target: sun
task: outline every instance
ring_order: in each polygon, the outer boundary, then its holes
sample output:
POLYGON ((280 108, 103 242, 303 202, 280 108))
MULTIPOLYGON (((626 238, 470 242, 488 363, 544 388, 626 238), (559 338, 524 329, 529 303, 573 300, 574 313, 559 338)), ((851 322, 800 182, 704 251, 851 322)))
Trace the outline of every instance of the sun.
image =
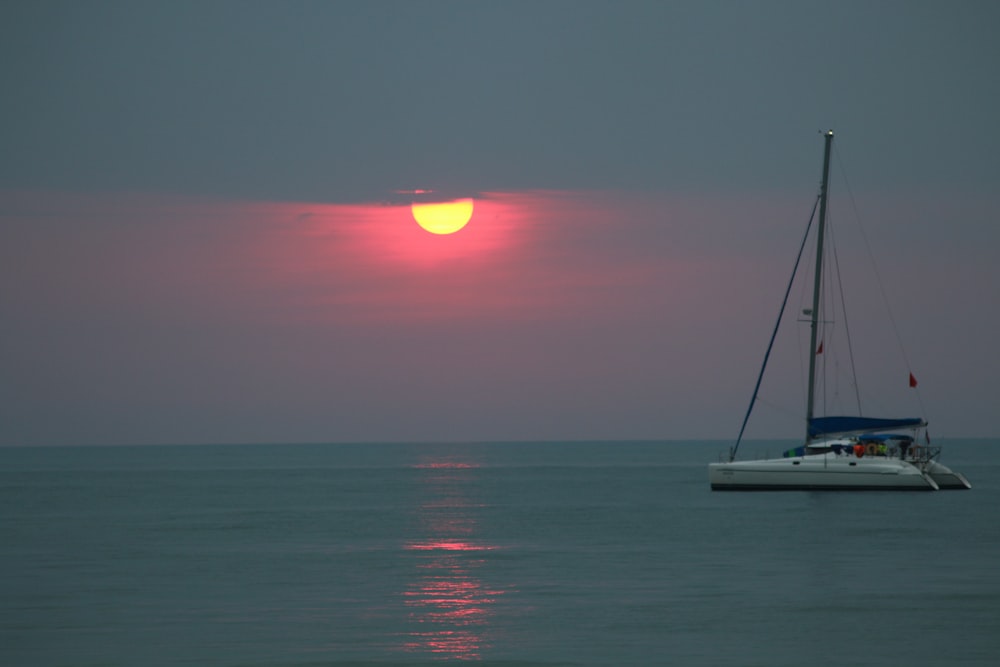
POLYGON ((413 218, 423 229, 434 234, 444 235, 456 232, 463 228, 469 221, 473 213, 474 201, 470 198, 444 202, 426 203, 413 203, 411 207, 413 218))

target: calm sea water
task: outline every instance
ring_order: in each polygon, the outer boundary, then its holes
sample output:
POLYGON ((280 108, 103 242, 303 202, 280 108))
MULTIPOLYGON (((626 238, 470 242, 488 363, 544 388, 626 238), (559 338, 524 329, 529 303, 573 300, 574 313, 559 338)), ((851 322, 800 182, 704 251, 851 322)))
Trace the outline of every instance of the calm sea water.
POLYGON ((236 666, 413 664, 460 658, 505 665, 997 665, 1000 649, 1000 446, 984 441, 946 441, 944 462, 967 475, 975 489, 933 493, 710 492, 706 467, 728 443, 687 442, 19 448, 0 449, 0 664, 37 666, 186 665, 236 666))

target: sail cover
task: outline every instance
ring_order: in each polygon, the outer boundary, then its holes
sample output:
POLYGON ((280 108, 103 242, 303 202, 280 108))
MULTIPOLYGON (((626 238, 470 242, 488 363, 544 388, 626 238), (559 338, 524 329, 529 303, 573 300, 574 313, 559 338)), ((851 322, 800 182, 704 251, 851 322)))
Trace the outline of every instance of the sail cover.
POLYGON ((921 418, 906 418, 898 419, 843 416, 828 416, 811 419, 809 425, 809 437, 814 438, 829 435, 864 432, 873 432, 926 426, 926 422, 921 418))

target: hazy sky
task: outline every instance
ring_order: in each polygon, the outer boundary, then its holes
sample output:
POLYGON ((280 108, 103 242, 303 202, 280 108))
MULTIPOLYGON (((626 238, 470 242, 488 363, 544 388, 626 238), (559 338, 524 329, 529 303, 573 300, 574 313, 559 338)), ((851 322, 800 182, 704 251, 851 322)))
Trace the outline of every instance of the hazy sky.
MULTIPOLYGON (((858 313, 850 321, 866 412, 883 416, 925 414, 940 437, 995 434, 1000 318, 996 190, 1000 177, 999 6, 992 2, 4 2, 0 11, 0 444, 468 440, 615 438, 732 438, 739 427, 821 175, 822 129, 836 129, 834 205, 839 261, 858 313), (420 231, 404 203, 415 188, 477 199, 467 228, 446 238, 420 231), (905 350, 900 353, 872 274, 864 237, 848 233, 857 216, 863 224, 905 350), (917 392, 905 386, 909 370, 920 379, 917 392)), ((753 437, 796 437, 803 431, 800 362, 778 360, 753 437)))

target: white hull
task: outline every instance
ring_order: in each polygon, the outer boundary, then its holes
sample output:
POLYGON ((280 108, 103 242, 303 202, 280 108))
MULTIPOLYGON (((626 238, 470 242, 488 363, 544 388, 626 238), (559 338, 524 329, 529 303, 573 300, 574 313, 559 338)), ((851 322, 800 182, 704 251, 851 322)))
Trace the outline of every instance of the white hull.
POLYGON ((937 484, 942 489, 972 489, 971 483, 960 473, 954 472, 949 468, 935 461, 931 460, 926 463, 925 471, 937 484))
POLYGON ((887 457, 855 457, 826 453, 784 458, 713 463, 709 465, 709 476, 712 490, 937 490, 940 486, 930 474, 926 474, 909 462, 887 457))

